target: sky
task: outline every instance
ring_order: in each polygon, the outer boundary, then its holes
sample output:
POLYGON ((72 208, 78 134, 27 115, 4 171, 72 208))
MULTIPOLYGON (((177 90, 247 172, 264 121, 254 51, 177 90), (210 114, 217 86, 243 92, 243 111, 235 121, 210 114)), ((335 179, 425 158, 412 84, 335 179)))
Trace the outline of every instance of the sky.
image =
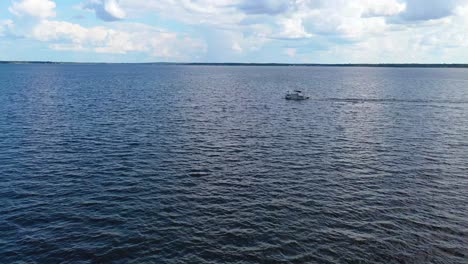
POLYGON ((468 63, 468 0, 0 0, 0 60, 88 62, 180 62, 331 63, 468 63))

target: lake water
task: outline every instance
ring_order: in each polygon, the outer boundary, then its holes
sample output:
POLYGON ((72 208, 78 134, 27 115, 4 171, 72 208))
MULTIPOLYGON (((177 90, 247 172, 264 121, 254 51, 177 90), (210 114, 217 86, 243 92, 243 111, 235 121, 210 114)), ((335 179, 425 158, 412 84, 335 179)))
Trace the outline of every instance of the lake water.
POLYGON ((0 263, 369 263, 468 263, 468 69, 288 67, 113 65, 0 65, 0 263), (288 101, 283 99, 285 91, 300 88, 312 97, 306 101, 288 101))

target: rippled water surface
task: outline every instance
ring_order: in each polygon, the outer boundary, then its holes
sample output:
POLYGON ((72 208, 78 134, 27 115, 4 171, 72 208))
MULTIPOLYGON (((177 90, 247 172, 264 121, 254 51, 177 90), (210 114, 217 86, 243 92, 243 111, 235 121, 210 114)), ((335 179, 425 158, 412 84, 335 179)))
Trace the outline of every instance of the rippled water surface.
POLYGON ((0 263, 385 263, 468 263, 468 69, 341 68, 299 67, 231 67, 124 65, 0 65, 0 263), (298 102, 282 99, 286 89, 303 89, 311 96, 310 100, 298 102))

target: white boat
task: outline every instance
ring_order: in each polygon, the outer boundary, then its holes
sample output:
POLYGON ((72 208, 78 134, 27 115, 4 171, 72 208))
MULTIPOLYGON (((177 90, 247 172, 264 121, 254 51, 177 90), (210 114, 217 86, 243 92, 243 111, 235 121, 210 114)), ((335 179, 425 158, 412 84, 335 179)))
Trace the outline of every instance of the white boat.
POLYGON ((309 99, 309 97, 303 94, 303 92, 299 90, 295 90, 291 92, 289 91, 288 91, 285 97, 285 99, 290 100, 304 100, 309 99))

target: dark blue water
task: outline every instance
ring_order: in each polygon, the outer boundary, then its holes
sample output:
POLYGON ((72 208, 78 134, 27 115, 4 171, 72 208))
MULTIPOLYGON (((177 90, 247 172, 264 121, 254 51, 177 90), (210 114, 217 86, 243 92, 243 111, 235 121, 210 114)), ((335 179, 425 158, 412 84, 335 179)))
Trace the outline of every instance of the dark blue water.
POLYGON ((375 263, 468 263, 468 69, 337 68, 303 67, 221 67, 130 65, 0 65, 0 263, 375 263), (285 90, 301 88, 311 96, 310 100, 298 102, 283 100, 285 90))

